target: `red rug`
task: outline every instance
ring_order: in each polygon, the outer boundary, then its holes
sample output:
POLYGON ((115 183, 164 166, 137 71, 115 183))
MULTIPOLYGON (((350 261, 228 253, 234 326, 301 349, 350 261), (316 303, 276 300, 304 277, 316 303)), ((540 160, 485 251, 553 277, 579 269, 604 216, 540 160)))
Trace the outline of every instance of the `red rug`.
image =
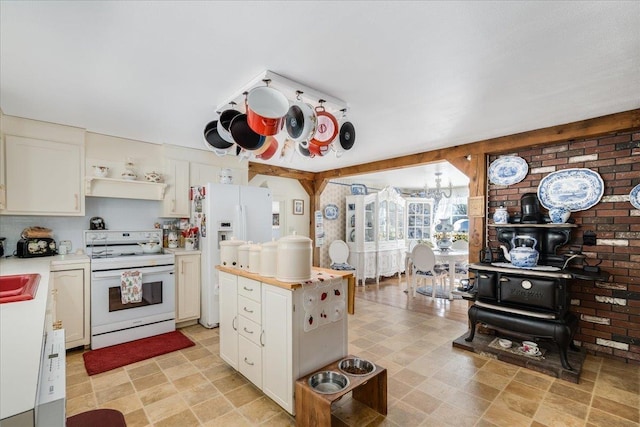
POLYGON ((171 352, 190 347, 196 344, 179 331, 174 331, 167 333, 158 335, 99 349, 86 352, 83 355, 86 370, 89 375, 93 375, 107 371, 136 362, 171 352))

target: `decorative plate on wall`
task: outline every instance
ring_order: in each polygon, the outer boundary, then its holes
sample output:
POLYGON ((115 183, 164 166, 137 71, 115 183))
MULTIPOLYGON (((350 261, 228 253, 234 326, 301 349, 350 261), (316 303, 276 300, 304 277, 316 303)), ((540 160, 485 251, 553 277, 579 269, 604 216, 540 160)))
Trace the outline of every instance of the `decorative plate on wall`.
POLYGON ((334 204, 329 204, 325 206, 324 211, 324 215, 326 219, 330 220, 334 220, 338 218, 339 210, 339 208, 334 204))
POLYGON ((367 187, 363 184, 351 184, 351 194, 354 195, 366 195, 367 193, 367 187))
POLYGON ((490 181, 494 184, 501 185, 512 185, 522 181, 528 173, 528 164, 523 158, 516 156, 502 156, 495 160, 490 164, 488 172, 490 181))
POLYGON ((638 184, 631 190, 630 195, 630 201, 633 206, 637 209, 640 209, 640 184, 638 184))
POLYGON ((557 171, 549 174, 540 181, 537 192, 541 205, 547 209, 563 207, 568 209, 573 212, 589 209, 597 204, 600 200, 604 192, 604 183, 600 175, 596 172, 590 169, 584 168, 574 168, 557 171))

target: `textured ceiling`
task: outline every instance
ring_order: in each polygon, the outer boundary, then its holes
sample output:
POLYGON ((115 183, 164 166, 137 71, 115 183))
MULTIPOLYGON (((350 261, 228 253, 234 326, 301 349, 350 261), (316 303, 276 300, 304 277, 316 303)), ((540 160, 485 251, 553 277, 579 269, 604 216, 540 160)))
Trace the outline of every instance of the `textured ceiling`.
POLYGON ((313 1, 213 2, 33 2, 1 1, 0 6, 0 107, 7 114, 83 127, 90 131, 144 141, 203 148, 203 126, 217 118, 216 107, 225 102, 262 71, 269 70, 347 102, 356 131, 355 147, 338 159, 334 154, 310 159, 295 153, 265 163, 316 172, 435 149, 640 108, 640 2, 538 2, 313 1))

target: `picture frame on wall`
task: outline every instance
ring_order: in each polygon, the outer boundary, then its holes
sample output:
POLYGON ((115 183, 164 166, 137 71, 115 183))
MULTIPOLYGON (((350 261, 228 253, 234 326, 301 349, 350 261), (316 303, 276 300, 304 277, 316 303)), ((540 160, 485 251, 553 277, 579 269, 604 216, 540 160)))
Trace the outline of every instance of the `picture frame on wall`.
POLYGON ((304 213, 304 201, 300 199, 293 199, 293 214, 296 215, 303 215, 304 213))

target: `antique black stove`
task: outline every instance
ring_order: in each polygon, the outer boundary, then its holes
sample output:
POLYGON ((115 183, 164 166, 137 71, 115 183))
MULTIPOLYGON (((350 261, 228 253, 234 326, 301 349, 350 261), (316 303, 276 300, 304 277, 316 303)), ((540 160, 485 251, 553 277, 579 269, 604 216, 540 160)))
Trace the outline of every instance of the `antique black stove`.
POLYGON ((507 252, 511 249, 511 241, 514 236, 528 235, 536 238, 539 243, 538 250, 540 254, 537 267, 531 268, 516 268, 502 257, 496 257, 495 262, 486 262, 469 265, 470 271, 475 277, 475 302, 469 309, 468 314, 471 327, 466 341, 470 342, 474 339, 477 322, 483 323, 500 330, 509 331, 536 339, 548 339, 555 343, 559 352, 561 364, 564 369, 572 370, 567 357, 567 349, 577 350, 572 341, 578 325, 578 318, 569 311, 570 299, 568 288, 569 281, 580 275, 575 272, 580 270, 567 268, 569 257, 557 254, 557 248, 568 243, 573 224, 509 224, 507 225, 489 225, 495 227, 498 240, 504 245, 507 252))

